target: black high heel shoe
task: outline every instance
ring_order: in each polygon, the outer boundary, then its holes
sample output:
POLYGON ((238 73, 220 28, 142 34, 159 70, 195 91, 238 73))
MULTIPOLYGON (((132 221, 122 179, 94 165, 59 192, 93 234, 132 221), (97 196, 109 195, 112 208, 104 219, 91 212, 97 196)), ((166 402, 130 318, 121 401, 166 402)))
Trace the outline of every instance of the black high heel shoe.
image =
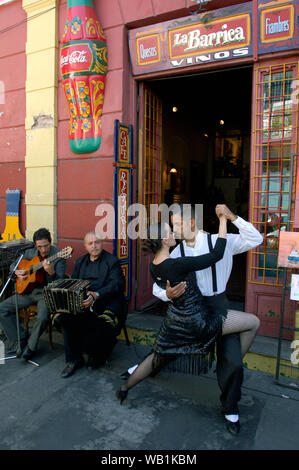
POLYGON ((126 399, 128 394, 128 390, 123 390, 119 389, 116 393, 116 396, 119 401, 120 399, 120 404, 122 404, 125 399, 126 399))

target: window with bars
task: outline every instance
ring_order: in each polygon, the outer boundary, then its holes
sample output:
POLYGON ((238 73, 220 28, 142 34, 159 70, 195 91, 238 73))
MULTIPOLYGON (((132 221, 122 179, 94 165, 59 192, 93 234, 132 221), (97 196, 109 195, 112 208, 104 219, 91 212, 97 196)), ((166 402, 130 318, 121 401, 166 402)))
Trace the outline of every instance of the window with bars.
POLYGON ((144 143, 144 177, 143 196, 144 205, 147 211, 147 223, 148 225, 156 221, 156 214, 153 214, 150 209, 152 204, 160 204, 161 194, 161 172, 162 150, 162 102, 156 94, 149 89, 145 89, 145 99, 144 130, 145 134, 144 143), (153 220, 151 220, 151 215, 153 216, 153 220))
POLYGON ((293 231, 293 220, 288 221, 289 192, 295 190, 295 174, 291 182, 291 155, 298 152, 298 100, 294 99, 294 92, 298 77, 298 63, 290 63, 282 65, 256 69, 256 90, 254 142, 254 156, 252 182, 252 221, 259 229, 264 236, 264 243, 251 253, 250 282, 274 285, 282 285, 282 269, 278 267, 278 244, 280 231, 285 230, 289 221, 289 230, 293 231))

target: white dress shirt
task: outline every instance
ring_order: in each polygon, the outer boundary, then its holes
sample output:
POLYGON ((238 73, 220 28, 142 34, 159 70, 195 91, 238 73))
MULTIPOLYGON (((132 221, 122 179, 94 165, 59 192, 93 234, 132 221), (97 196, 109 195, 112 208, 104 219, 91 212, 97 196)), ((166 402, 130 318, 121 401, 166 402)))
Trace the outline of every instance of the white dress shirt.
MULTIPOLYGON (((263 237, 253 225, 240 217, 232 222, 238 229, 240 234, 227 234, 227 242, 223 258, 216 263, 217 295, 225 292, 227 283, 231 273, 233 262, 233 256, 247 251, 254 248, 262 243, 263 237)), ((212 277, 212 269, 210 267, 196 272, 197 284, 203 296, 210 296, 214 295, 212 277)), ((197 233, 195 245, 193 247, 189 246, 183 241, 185 256, 195 256, 209 253, 209 249, 207 235, 201 232, 197 233)), ((153 288, 153 295, 164 301, 172 300, 166 296, 166 291, 154 283, 153 288)), ((179 244, 170 254, 171 258, 176 258, 181 256, 179 244)), ((214 247, 219 234, 212 234, 212 243, 214 247)))

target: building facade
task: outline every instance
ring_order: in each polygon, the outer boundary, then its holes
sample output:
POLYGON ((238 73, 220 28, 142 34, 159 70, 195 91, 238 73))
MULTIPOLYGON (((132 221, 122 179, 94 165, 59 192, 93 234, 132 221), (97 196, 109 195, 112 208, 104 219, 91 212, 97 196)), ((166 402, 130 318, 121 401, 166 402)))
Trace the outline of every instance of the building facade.
MULTIPOLYGON (((279 232, 297 231, 295 199, 298 144, 298 1, 274 1, 258 0, 246 2, 210 0, 94 0, 95 11, 107 40, 108 64, 101 124, 102 140, 100 148, 92 153, 74 154, 69 145, 70 119, 62 84, 59 56, 66 24, 68 2, 25 0, 2 2, 0 20, 0 135, 1 143, 0 170, 0 233, 5 229, 5 190, 21 189, 20 230, 28 239, 39 226, 49 227, 59 248, 72 244, 75 256, 67 264, 70 272, 75 258, 83 253, 82 239, 86 231, 101 227, 110 206, 116 211, 116 240, 111 236, 105 242, 105 248, 119 256, 127 277, 127 295, 130 300, 130 309, 140 309, 152 302, 152 283, 148 269, 149 259, 141 255, 139 240, 129 241, 126 230, 131 220, 126 211, 130 203, 141 204, 148 210, 144 216, 150 222, 152 204, 172 204, 177 202, 203 204, 204 230, 213 231, 215 223, 214 208, 217 202, 226 203, 233 211, 252 222, 264 236, 264 243, 247 254, 236 257, 228 292, 230 300, 242 303, 246 311, 257 314, 261 320, 260 335, 278 337, 285 269, 278 264, 279 232)), ((296 304, 286 295, 285 320, 294 327, 296 304)), ((77 17, 72 21, 83 28, 85 19, 77 17)), ((69 0, 69 6, 84 3, 69 0)))

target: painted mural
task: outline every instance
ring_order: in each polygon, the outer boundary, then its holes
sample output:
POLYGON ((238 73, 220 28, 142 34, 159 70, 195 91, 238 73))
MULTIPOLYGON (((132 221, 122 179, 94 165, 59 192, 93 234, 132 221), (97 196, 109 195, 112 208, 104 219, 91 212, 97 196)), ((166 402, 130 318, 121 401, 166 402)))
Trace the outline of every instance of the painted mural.
POLYGON ((60 67, 63 80, 63 86, 70 120, 69 133, 69 141, 70 149, 75 153, 92 153, 100 148, 102 136, 102 116, 107 68, 107 53, 106 38, 96 15, 92 0, 68 0, 68 10, 60 52, 60 67))

